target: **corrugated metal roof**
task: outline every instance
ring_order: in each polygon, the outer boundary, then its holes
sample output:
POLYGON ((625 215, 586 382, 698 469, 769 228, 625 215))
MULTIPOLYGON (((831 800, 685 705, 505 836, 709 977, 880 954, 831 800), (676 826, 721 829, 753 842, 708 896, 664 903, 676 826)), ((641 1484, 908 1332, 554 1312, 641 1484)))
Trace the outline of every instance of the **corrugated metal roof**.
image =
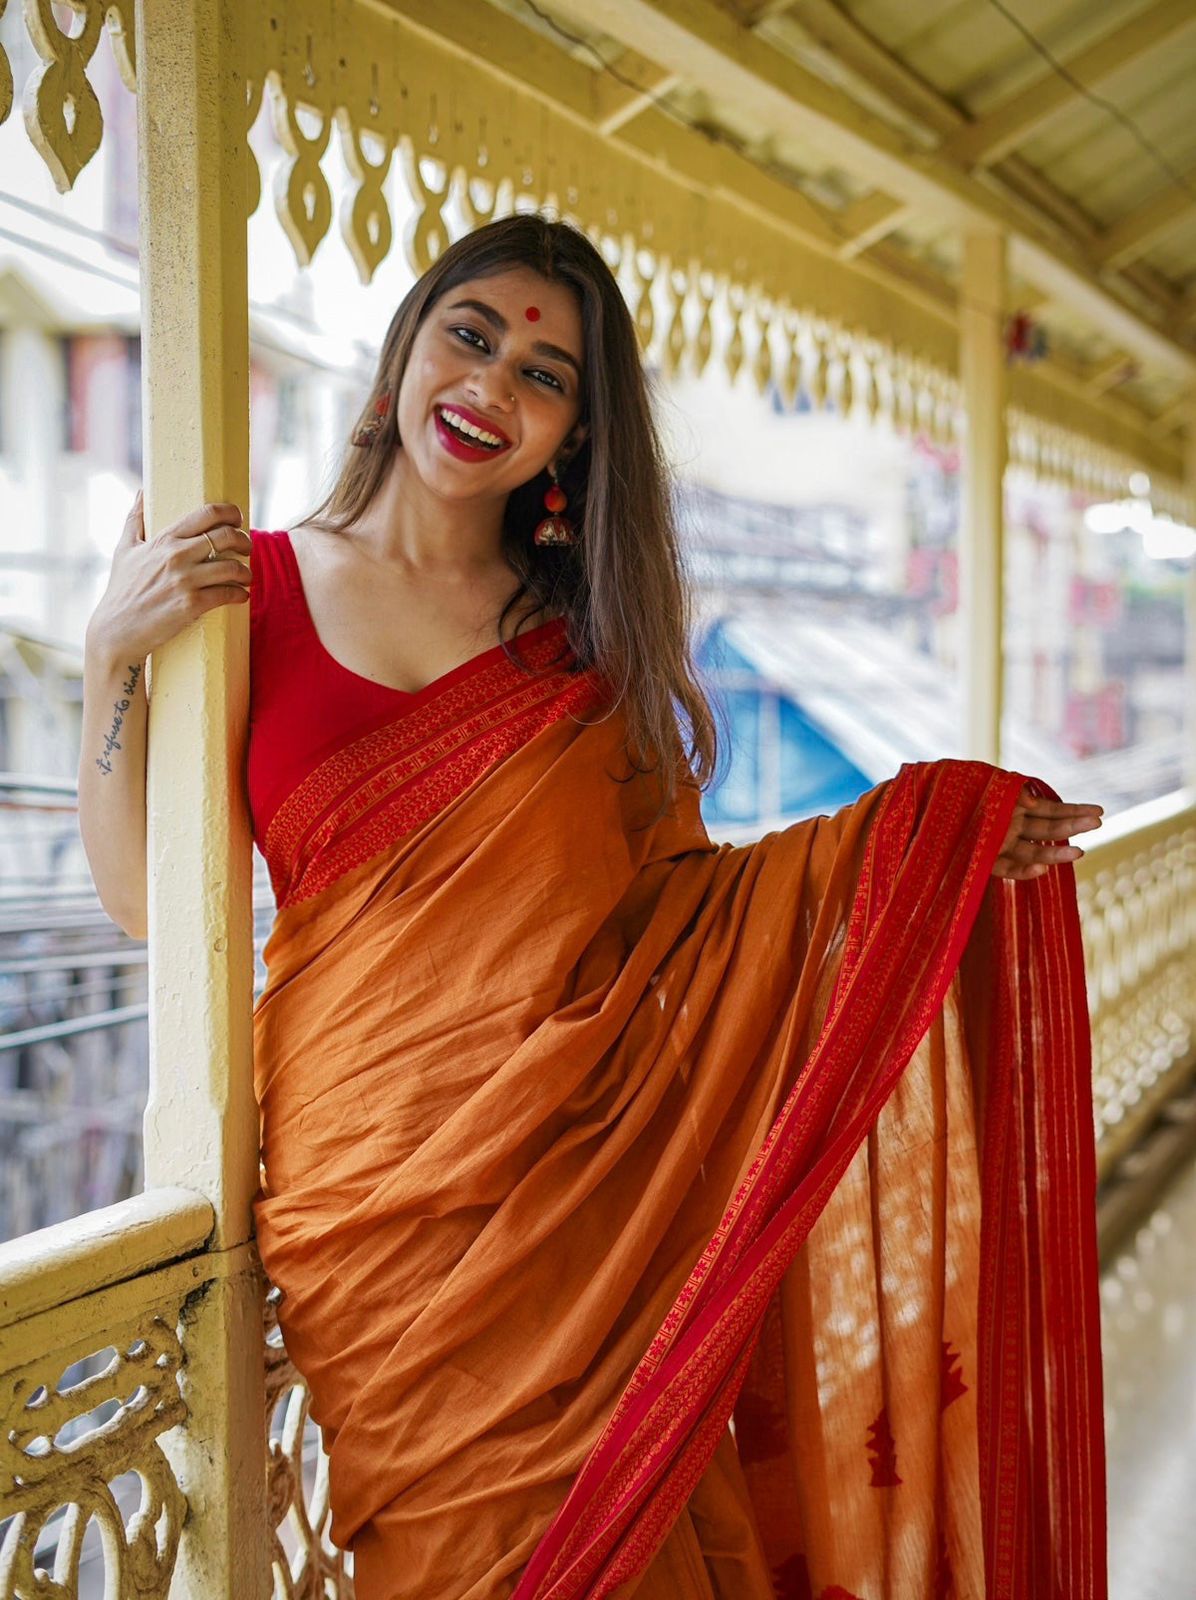
POLYGON ((1006 311, 1025 309, 1046 326, 1053 360, 1100 395, 1115 395, 1169 434, 1185 424, 1178 401, 1194 382, 1196 346, 1196 0, 900 0, 536 0, 491 0, 491 4, 609 77, 661 84, 645 102, 736 144, 750 159, 791 181, 839 229, 866 239, 857 256, 893 273, 916 272, 919 286, 949 302, 959 291, 961 220, 972 204, 1004 220, 1028 247, 1012 257, 1006 311), (894 156, 906 161, 913 188, 885 221, 885 195, 894 196, 894 156), (840 116, 825 107, 818 106, 819 85, 835 90, 840 116), (1060 271, 1034 273, 1044 250, 1060 271), (714 51, 735 68, 719 74, 714 51), (769 92, 751 95, 752 74, 769 92))

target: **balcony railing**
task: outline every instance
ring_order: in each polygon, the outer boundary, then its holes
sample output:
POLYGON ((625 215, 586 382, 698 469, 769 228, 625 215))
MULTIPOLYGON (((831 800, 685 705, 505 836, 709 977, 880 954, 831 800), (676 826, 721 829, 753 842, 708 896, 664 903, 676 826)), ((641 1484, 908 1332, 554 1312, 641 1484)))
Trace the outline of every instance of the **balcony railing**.
MULTIPOLYGON (((0 1321, 3 1415, 0 1422, 0 1515, 10 1518, 0 1551, 1 1600, 41 1594, 34 1569, 45 1566, 66 1596, 135 1592, 146 1600, 169 1593, 189 1496, 234 1496, 249 1520, 245 1548, 270 1551, 275 1596, 352 1595, 352 1579, 329 1538, 327 1461, 307 1412, 308 1397, 282 1346, 260 1265, 255 1265, 263 1320, 235 1336, 264 1342, 265 1393, 256 1423, 267 1430, 266 1473, 257 1497, 236 1483, 218 1439, 185 1473, 177 1444, 212 1373, 194 1344, 193 1311, 213 1281, 232 1270, 225 1253, 209 1248, 213 1214, 208 1201, 185 1189, 161 1188, 0 1246, 0 1321), (98 1550, 89 1565, 82 1554, 88 1522, 99 1526, 98 1550)), ((1100 1172, 1108 1180, 1190 1078, 1196 1058, 1196 791, 1186 790, 1111 819, 1077 868, 1088 968, 1094 1051, 1094 1098, 1100 1172)), ((185 1579, 182 1592, 201 1600, 201 1591, 185 1579)))

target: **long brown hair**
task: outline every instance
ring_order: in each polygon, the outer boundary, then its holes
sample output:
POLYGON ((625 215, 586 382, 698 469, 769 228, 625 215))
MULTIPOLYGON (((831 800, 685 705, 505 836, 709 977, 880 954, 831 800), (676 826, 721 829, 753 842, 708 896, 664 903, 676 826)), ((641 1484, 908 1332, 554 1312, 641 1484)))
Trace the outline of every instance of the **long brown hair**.
POLYGON ((681 568, 669 473, 653 414, 631 314, 602 253, 572 224, 525 211, 481 226, 452 243, 408 291, 391 321, 361 421, 369 418, 384 391, 393 400, 372 448, 348 448, 335 486, 305 522, 342 532, 359 519, 380 489, 399 443, 396 401, 416 332, 438 299, 461 283, 524 266, 573 290, 580 304, 584 338, 584 374, 579 422, 588 424, 587 438, 559 471, 579 541, 571 546, 536 546, 532 537, 550 480, 546 471, 510 492, 504 513, 501 549, 520 583, 498 618, 499 638, 507 615, 518 610, 521 622, 541 611, 562 615, 580 668, 595 666, 610 683, 625 719, 629 760, 636 771, 660 770, 663 806, 672 800, 679 777, 706 787, 714 773, 717 739, 711 708, 696 678, 689 640, 693 601, 681 568))

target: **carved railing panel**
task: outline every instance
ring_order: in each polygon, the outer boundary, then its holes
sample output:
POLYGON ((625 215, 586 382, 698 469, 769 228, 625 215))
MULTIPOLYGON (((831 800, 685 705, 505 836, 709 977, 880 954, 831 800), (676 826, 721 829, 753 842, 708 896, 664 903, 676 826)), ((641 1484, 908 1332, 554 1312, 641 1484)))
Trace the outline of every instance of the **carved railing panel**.
POLYGON ((1196 1062, 1196 807, 1189 795, 1148 803, 1105 824, 1110 836, 1093 844, 1077 870, 1092 1026, 1094 1109, 1101 1172, 1104 1176, 1139 1137, 1196 1062))
POLYGON ((45 1595, 71 1600, 79 1593, 81 1550, 90 1523, 98 1530, 107 1593, 128 1600, 166 1600, 187 1504, 161 1441, 164 1434, 186 1420, 187 1409, 180 1387, 189 1297, 202 1291, 202 1273, 191 1263, 171 1266, 34 1316, 4 1333, 3 1416, 0 1420, 0 1512, 9 1520, 0 1549, 0 1597, 7 1600, 45 1595), (140 1486, 136 1504, 115 1486, 131 1474, 140 1486), (40 1566, 35 1552, 48 1543, 53 1552, 49 1571, 40 1566))
POLYGON ((310 1394, 286 1353, 276 1315, 277 1291, 271 1290, 265 1302, 266 1374, 266 1407, 268 1462, 267 1496, 273 1543, 274 1600, 353 1600, 354 1590, 350 1560, 330 1542, 329 1463, 320 1430, 309 1416, 310 1394))

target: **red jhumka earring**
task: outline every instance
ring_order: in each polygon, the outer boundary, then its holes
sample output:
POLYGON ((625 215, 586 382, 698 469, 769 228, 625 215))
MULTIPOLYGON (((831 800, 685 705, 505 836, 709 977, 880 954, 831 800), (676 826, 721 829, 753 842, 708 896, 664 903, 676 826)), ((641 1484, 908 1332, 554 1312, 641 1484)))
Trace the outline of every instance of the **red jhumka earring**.
POLYGON ((533 533, 534 543, 539 546, 564 546, 576 544, 578 538, 577 532, 571 521, 561 515, 567 505, 567 498, 558 481, 554 467, 550 464, 548 470, 553 482, 545 494, 544 505, 550 514, 539 522, 533 533))
POLYGON ((373 410, 373 415, 357 429, 353 436, 352 442, 355 446, 368 447, 374 443, 382 427, 390 407, 390 391, 383 391, 376 401, 373 410))

